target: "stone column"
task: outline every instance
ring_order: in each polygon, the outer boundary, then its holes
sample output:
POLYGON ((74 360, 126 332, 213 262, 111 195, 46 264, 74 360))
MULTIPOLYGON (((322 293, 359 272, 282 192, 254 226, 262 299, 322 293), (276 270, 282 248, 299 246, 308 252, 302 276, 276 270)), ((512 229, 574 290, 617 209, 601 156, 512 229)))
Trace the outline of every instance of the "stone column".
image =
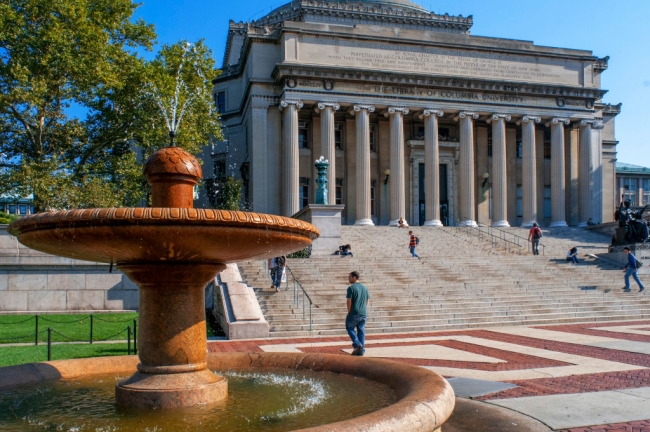
POLYGON ((442 226, 440 219, 440 208, 439 157, 438 126, 438 117, 442 117, 444 113, 442 109, 435 109, 429 108, 424 110, 423 115, 425 119, 425 204, 425 226, 442 226))
POLYGON ((281 100, 279 109, 283 110, 282 129, 282 186, 281 188, 283 201, 282 206, 284 216, 291 216, 299 211, 299 159, 298 136, 298 110, 303 107, 303 102, 299 100, 281 100))
POLYGON ((479 115, 475 112, 471 112, 461 111, 458 116, 460 120, 460 148, 459 163, 460 171, 459 180, 460 186, 459 191, 460 195, 459 199, 460 207, 458 217, 460 225, 477 226, 475 219, 475 195, 474 191, 475 183, 474 160, 474 149, 473 120, 478 119, 479 115))
POLYGON ((532 227, 533 223, 537 221, 537 193, 536 158, 535 123, 540 123, 541 119, 539 116, 529 116, 522 117, 522 208, 523 212, 522 227, 532 227))
POLYGON ((353 108, 356 115, 356 218, 355 225, 368 226, 375 225, 372 221, 371 208, 371 189, 370 154, 370 139, 369 114, 375 110, 374 106, 370 105, 355 105, 353 108))
POLYGON ((405 183, 404 150, 403 116, 409 113, 409 109, 404 107, 389 107, 386 116, 390 118, 390 183, 389 187, 390 217, 389 226, 397 226, 400 216, 406 220, 406 200, 405 183))
POLYGON ((329 169, 327 173, 327 178, 329 187, 328 192, 328 204, 336 204, 336 160, 335 137, 335 129, 334 112, 340 109, 339 103, 325 102, 321 102, 317 105, 320 111, 321 127, 321 138, 322 154, 329 162, 329 169))
POLYGON ((493 114, 491 119, 492 121, 492 183, 493 211, 492 226, 499 227, 510 227, 509 223, 507 219, 507 182, 506 137, 506 133, 505 122, 511 120, 511 116, 506 114, 493 114))
POLYGON ((565 152, 564 125, 570 125, 570 118, 552 118, 551 124, 551 211, 552 215, 550 227, 567 227, 565 205, 566 194, 565 193, 565 152))
POLYGON ((593 179, 592 148, 592 128, 593 120, 582 120, 580 122, 578 159, 579 157, 578 176, 578 201, 579 227, 587 226, 587 221, 592 215, 593 179))

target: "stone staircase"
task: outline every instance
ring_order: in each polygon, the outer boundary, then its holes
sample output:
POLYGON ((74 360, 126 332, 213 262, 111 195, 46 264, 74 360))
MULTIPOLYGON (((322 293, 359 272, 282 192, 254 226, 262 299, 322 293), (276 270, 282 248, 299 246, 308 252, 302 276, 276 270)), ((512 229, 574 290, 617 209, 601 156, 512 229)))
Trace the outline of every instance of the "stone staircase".
MULTIPOLYGON (((545 255, 533 256, 526 248, 504 247, 502 242, 491 243, 472 230, 449 227, 439 228, 412 227, 421 242, 417 250, 422 259, 412 258, 408 250, 408 230, 388 227, 359 227, 343 226, 341 244, 352 244, 354 258, 334 256, 311 259, 290 259, 287 263, 317 306, 313 308, 313 327, 310 333, 308 306, 303 320, 302 301, 299 296, 299 308, 295 306, 293 285, 277 294, 272 290, 264 262, 259 261, 240 264, 240 271, 245 282, 255 290, 273 336, 330 335, 344 334, 345 300, 348 273, 354 269, 361 273, 360 281, 370 290, 369 316, 366 328, 369 333, 425 331, 503 325, 541 324, 645 318, 650 317, 650 296, 636 292, 622 293, 623 274, 619 267, 586 254, 605 252, 610 237, 579 228, 545 229, 541 244, 545 244, 545 255), (572 267, 564 259, 567 249, 578 245, 581 264, 572 267)), ((510 227, 507 232, 527 237, 528 230, 510 227)))

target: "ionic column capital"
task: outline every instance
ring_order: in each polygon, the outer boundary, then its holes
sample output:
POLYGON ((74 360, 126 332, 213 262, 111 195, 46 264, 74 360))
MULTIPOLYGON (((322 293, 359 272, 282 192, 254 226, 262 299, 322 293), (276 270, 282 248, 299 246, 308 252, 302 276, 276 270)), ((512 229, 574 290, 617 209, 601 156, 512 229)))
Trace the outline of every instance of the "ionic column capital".
POLYGON ((604 125, 602 121, 593 119, 594 120, 584 119, 580 121, 580 126, 585 126, 589 125, 594 129, 603 129, 604 125))
POLYGON ((506 121, 510 121, 511 119, 511 115, 507 114, 505 114, 494 113, 491 117, 492 120, 497 120, 502 119, 506 121))
POLYGON ((570 118, 558 117, 553 117, 550 122, 546 123, 547 126, 550 126, 552 124, 556 125, 562 123, 566 124, 564 125, 569 125, 570 123, 570 118))
POLYGON ((479 114, 477 112, 465 111, 461 111, 460 113, 459 111, 458 117, 462 119, 463 118, 470 117, 474 119, 475 120, 479 118, 479 114))
POLYGON ((385 115, 387 118, 390 114, 394 114, 398 112, 404 114, 402 115, 407 115, 409 112, 409 108, 405 107, 388 107, 387 112, 385 115))
POLYGON ((539 116, 528 115, 524 115, 521 121, 525 123, 529 122, 540 123, 541 121, 541 117, 539 116))
POLYGON ((423 111, 422 115, 423 117, 427 117, 431 115, 438 115, 436 116, 441 117, 444 115, 444 111, 442 109, 434 108, 427 108, 423 111))
POLYGON ((359 112, 362 110, 366 110, 370 113, 374 112, 375 110, 375 106, 373 105, 366 105, 360 104, 358 105, 354 105, 353 107, 353 111, 351 112, 359 112))
POLYGON ((318 106, 318 109, 322 110, 326 108, 327 107, 333 108, 334 111, 338 111, 340 109, 340 105, 338 103, 334 102, 319 102, 317 106, 318 106))
POLYGON ((297 109, 301 109, 304 105, 302 101, 298 100, 285 99, 280 102, 279 109, 281 110, 291 105, 295 105, 297 109))

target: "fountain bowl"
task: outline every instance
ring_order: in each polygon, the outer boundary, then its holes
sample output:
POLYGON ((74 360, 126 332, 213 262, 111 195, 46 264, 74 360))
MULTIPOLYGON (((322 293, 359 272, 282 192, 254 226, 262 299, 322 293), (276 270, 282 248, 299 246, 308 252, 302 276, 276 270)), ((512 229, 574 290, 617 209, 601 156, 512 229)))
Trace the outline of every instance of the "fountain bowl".
MULTIPOLYGON (((454 409, 455 397, 451 386, 438 374, 420 367, 386 360, 329 354, 285 353, 208 353, 206 357, 208 369, 228 370, 245 369, 251 372, 282 369, 300 371, 309 370, 318 372, 325 371, 368 379, 388 386, 396 395, 396 402, 384 408, 362 416, 339 422, 308 428, 303 431, 318 432, 333 431, 344 432, 360 431, 433 432, 439 431, 454 409)), ((134 372, 139 361, 137 355, 112 357, 66 360, 27 364, 0 368, 0 388, 34 385, 47 380, 68 380, 106 374, 128 374, 134 372)))

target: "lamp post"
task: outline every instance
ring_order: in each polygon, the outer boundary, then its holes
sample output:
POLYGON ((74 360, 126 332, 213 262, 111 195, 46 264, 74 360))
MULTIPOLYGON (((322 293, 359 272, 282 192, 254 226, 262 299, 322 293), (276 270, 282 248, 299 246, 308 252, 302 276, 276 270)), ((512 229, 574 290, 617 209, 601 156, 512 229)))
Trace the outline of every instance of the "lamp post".
POLYGON ((316 191, 316 195, 315 204, 321 204, 328 205, 328 192, 326 187, 328 182, 327 177, 327 173, 329 166, 329 161, 322 156, 315 161, 315 167, 317 171, 318 176, 316 180, 318 187, 316 191))
POLYGON ((384 182, 385 186, 388 183, 390 174, 390 169, 386 169, 384 172, 385 176, 386 176, 384 182))

